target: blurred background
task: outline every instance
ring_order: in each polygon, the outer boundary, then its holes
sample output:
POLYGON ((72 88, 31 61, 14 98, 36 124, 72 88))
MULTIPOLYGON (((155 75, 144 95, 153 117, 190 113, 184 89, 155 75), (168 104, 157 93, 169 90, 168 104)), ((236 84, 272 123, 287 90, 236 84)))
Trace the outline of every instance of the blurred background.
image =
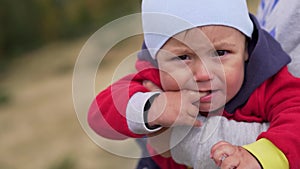
MULTIPOLYGON (((114 0, 0 0, 0 169, 100 169, 117 168, 130 169, 135 167, 137 160, 117 156, 105 151, 95 144, 85 133, 79 123, 73 106, 72 95, 72 74, 75 63, 81 49, 90 36, 96 31, 107 23, 120 17, 140 11, 140 0, 122 1, 114 0)), ((122 60, 127 55, 138 50, 142 41, 142 36, 134 36, 115 46, 109 53, 110 57, 105 57, 98 71, 101 77, 97 79, 95 92, 98 92, 109 84, 115 68, 122 60)), ((255 13, 259 0, 248 0, 250 12, 255 13)))

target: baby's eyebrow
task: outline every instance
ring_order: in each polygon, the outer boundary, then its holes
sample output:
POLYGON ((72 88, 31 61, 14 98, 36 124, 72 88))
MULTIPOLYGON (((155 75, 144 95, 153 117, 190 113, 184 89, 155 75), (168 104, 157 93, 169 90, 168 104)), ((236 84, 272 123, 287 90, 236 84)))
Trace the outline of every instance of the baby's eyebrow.
POLYGON ((223 41, 219 42, 214 42, 213 44, 215 48, 219 47, 228 48, 232 48, 236 46, 236 44, 234 43, 232 43, 224 41, 222 42, 223 41))
POLYGON ((215 48, 211 45, 206 45, 200 44, 196 47, 194 48, 196 49, 193 49, 187 46, 183 46, 177 47, 173 49, 172 50, 171 52, 176 55, 177 53, 177 55, 186 54, 191 54, 202 53, 206 51, 206 52, 212 49, 213 49, 215 48))
POLYGON ((172 53, 177 54, 187 53, 191 53, 193 51, 191 49, 185 46, 181 46, 183 47, 177 47, 171 50, 172 53))

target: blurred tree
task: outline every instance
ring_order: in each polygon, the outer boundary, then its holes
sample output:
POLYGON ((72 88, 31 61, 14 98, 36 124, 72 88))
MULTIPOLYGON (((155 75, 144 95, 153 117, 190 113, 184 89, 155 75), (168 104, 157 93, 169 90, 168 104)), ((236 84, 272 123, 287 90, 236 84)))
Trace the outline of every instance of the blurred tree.
POLYGON ((36 4, 31 0, 27 1, 19 1, 21 2, 6 0, 0 0, 0 8, 1 14, 0 18, 1 30, 1 50, 4 55, 18 53, 18 52, 31 47, 39 43, 39 36, 35 36, 38 31, 38 17, 32 8, 36 8, 36 4))
POLYGON ((44 44, 53 41, 72 38, 88 34, 95 31, 108 22, 119 17, 135 12, 139 11, 140 0, 129 1, 109 0, 27 0, 0 0, 0 72, 1 70, 1 66, 7 60, 13 56, 19 56, 20 53, 31 50, 44 44))

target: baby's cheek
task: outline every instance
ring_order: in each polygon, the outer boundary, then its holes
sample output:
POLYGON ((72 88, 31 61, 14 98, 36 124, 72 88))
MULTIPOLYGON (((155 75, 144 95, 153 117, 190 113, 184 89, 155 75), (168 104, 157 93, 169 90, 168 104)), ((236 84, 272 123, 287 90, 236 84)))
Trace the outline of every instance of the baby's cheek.
POLYGON ((238 92, 241 88, 243 81, 243 77, 240 77, 236 78, 228 78, 226 82, 227 88, 226 97, 227 95, 227 100, 231 100, 238 92))
POLYGON ((162 72, 161 70, 160 74, 160 78, 163 90, 165 91, 172 90, 177 90, 179 89, 179 85, 177 81, 169 74, 165 72, 162 72))
POLYGON ((165 80, 163 81, 162 82, 162 87, 164 91, 176 91, 180 89, 178 84, 177 84, 175 80, 165 80))

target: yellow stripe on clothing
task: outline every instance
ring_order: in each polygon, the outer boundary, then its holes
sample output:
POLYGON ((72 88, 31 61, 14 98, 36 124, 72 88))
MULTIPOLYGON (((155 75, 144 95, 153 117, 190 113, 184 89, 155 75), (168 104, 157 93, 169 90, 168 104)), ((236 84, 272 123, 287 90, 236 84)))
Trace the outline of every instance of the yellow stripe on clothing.
POLYGON ((246 149, 255 156, 260 163, 262 165, 263 169, 289 169, 289 163, 286 157, 282 151, 280 150, 270 141, 267 139, 263 138, 253 143, 243 146, 246 149))

